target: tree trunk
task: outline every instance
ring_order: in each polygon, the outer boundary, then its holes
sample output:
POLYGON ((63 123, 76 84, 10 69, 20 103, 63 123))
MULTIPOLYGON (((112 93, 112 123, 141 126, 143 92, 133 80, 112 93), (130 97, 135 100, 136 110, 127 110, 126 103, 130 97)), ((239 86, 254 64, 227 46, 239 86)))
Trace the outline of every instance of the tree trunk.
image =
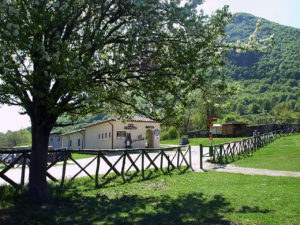
POLYGON ((40 204, 41 203, 45 203, 51 201, 52 197, 48 186, 46 177, 47 167, 48 142, 51 129, 50 126, 46 125, 42 118, 31 118, 32 128, 32 148, 30 164, 29 179, 28 193, 30 198, 32 202, 40 204))

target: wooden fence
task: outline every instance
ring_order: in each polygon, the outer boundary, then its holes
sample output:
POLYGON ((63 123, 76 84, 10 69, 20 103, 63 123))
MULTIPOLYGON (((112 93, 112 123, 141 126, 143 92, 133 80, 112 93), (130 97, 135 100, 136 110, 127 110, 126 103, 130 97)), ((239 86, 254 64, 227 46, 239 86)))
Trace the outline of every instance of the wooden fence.
MULTIPOLYGON (((82 173, 94 180, 96 185, 98 187, 100 179, 106 179, 109 173, 113 173, 118 176, 121 176, 124 181, 131 178, 139 173, 145 178, 145 170, 151 168, 157 171, 158 170, 169 173, 171 170, 176 169, 183 170, 192 169, 192 158, 190 146, 179 146, 177 147, 154 149, 119 149, 113 150, 109 149, 105 150, 95 150, 91 149, 79 150, 65 150, 67 149, 49 150, 48 153, 47 178, 55 182, 60 182, 60 185, 63 186, 67 178, 72 181, 82 173), (84 161, 88 161, 84 165, 73 157, 74 153, 79 154, 87 154, 92 156, 84 161), (71 176, 67 176, 66 169, 72 165, 76 165, 78 170, 76 173, 71 176), (60 163, 60 170, 61 174, 59 176, 51 174, 51 168, 58 165, 60 163), (100 169, 106 169, 102 176, 100 176, 100 169), (88 171, 89 166, 94 171, 92 172, 88 171)), ((0 150, 0 166, 2 162, 2 167, 0 167, 0 177, 8 183, 16 188, 23 187, 26 182, 25 173, 29 171, 31 150, 25 149, 19 149, 17 150, 0 150), (16 170, 19 174, 20 182, 17 182, 5 174, 10 170, 16 170)))
POLYGON ((207 155, 203 155, 203 146, 200 146, 200 168, 203 169, 203 157, 208 156, 212 162, 221 163, 229 163, 239 159, 247 157, 252 156, 255 151, 260 148, 272 142, 277 138, 282 136, 286 136, 291 134, 295 131, 292 128, 287 130, 278 130, 264 134, 249 138, 243 139, 239 141, 230 142, 212 146, 209 146, 209 152, 207 155))

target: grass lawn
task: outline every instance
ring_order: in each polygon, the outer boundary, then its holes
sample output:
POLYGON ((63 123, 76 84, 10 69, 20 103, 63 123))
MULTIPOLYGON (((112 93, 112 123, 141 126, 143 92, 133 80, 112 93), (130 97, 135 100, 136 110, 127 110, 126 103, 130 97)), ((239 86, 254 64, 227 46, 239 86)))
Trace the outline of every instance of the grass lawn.
POLYGON ((296 171, 300 172, 300 134, 293 135, 279 138, 272 143, 256 151, 252 157, 247 158, 234 162, 234 165, 242 167, 260 168, 267 169, 289 171, 296 171))
POLYGON ((43 224, 47 225, 62 224, 103 224, 107 225, 120 224, 139 224, 150 225, 163 224, 181 225, 222 224, 226 225, 241 224, 299 224, 300 218, 300 178, 256 176, 213 172, 203 173, 188 172, 183 174, 174 171, 171 176, 155 173, 147 180, 141 180, 141 176, 137 176, 129 183, 125 183, 119 178, 98 188, 94 188, 94 182, 86 178, 79 179, 69 184, 65 190, 61 190, 57 187, 51 186, 55 197, 53 203, 40 206, 31 205, 20 193, 14 193, 9 187, 0 187, 0 224, 43 224))
POLYGON ((89 158, 95 157, 95 155, 90 154, 86 154, 72 153, 72 158, 76 160, 78 159, 89 158))
MULTIPOLYGON (((194 146, 198 146, 201 144, 204 146, 209 146, 211 145, 209 141, 208 137, 206 138, 189 138, 189 145, 194 146)), ((225 143, 234 141, 238 141, 242 139, 244 139, 240 137, 238 138, 214 138, 213 141, 213 145, 225 143)), ((172 140, 165 140, 160 142, 161 144, 172 145, 178 145, 180 144, 180 140, 178 139, 174 139, 172 140)))

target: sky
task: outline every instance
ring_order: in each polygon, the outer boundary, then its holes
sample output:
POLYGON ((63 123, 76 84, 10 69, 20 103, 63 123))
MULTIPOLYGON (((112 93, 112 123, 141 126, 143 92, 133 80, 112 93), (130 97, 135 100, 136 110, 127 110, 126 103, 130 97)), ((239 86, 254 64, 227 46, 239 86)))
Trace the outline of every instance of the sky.
MULTIPOLYGON (((284 25, 300 28, 300 0, 206 0, 201 8, 203 9, 206 14, 210 14, 217 9, 225 5, 229 5, 229 10, 233 13, 240 12, 244 12, 252 14, 256 16, 261 17, 274 22, 284 25)), ((0 105, 0 132, 7 132, 8 130, 15 131, 30 126, 30 118, 26 115, 21 115, 17 112, 23 111, 18 107, 6 106, 0 105)))

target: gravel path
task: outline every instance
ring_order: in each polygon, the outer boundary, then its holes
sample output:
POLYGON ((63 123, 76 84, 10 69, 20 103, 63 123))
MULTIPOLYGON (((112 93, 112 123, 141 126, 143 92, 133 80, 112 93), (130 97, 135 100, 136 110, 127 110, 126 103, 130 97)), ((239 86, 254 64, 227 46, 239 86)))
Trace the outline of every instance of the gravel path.
POLYGON ((275 170, 265 169, 248 168, 242 167, 237 167, 233 165, 219 165, 213 164, 206 170, 213 170, 218 172, 237 173, 251 175, 257 175, 276 176, 296 177, 300 177, 300 172, 284 171, 275 170))

